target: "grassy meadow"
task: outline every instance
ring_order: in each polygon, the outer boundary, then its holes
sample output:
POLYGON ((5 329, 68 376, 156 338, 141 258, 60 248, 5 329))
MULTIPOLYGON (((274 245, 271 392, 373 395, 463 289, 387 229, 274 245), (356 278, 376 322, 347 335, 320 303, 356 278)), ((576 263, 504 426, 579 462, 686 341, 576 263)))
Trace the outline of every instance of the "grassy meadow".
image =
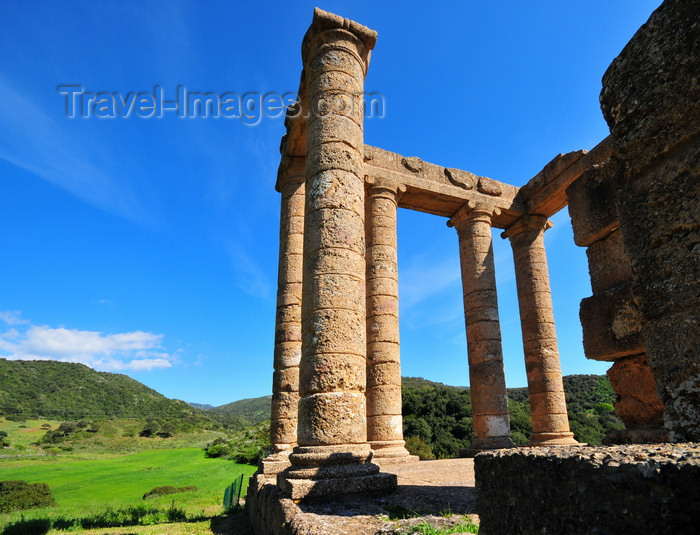
POLYGON ((33 483, 41 482, 49 485, 58 506, 0 514, 0 535, 16 533, 106 533, 105 528, 85 530, 77 526, 104 526, 107 521, 117 526, 120 519, 126 519, 125 526, 131 523, 160 525, 132 526, 117 533, 170 534, 210 534, 214 524, 235 521, 221 517, 224 488, 244 474, 244 495, 248 477, 256 467, 227 460, 207 458, 200 447, 177 447, 192 441, 192 437, 174 437, 170 439, 146 439, 125 435, 116 423, 113 434, 108 427, 91 442, 67 451, 48 453, 32 444, 41 438, 47 430, 47 422, 54 429, 59 423, 43 420, 16 422, 0 420, 0 430, 7 431, 12 447, 0 450, 0 480, 21 480, 33 483), (194 486, 198 489, 144 500, 143 495, 154 488, 166 485, 176 487, 194 486), (40 526, 49 526, 49 519, 55 528, 49 531, 40 526), (185 520, 185 524, 161 524, 185 520), (142 449, 133 454, 119 452, 142 449), (160 449, 144 449, 150 445, 160 449))

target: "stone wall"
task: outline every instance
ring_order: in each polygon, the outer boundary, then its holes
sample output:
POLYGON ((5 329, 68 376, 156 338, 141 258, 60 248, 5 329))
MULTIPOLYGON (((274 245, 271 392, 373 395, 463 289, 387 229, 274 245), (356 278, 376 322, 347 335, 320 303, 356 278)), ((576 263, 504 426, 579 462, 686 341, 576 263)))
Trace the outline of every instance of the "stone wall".
POLYGON ((614 157, 590 168, 566 189, 575 243, 586 249, 593 296, 583 299, 580 310, 585 354, 588 359, 614 362, 607 374, 617 395, 615 406, 616 413, 626 426, 626 430, 610 434, 606 440, 617 443, 662 442, 669 439, 662 427, 663 406, 656 392, 656 385, 653 374, 647 362, 642 334, 642 315, 632 295, 633 270, 624 248, 619 227, 616 187, 623 170, 621 161, 614 157))
POLYGON ((618 535, 648 533, 695 533, 700 520, 700 446, 696 444, 668 444, 649 446, 634 446, 531 448, 504 450, 479 454, 475 459, 477 510, 480 520, 480 535, 494 535, 509 533, 534 534, 603 534, 618 535))
POLYGON ((616 173, 615 184, 621 238, 630 261, 633 277, 628 298, 639 307, 646 354, 664 407, 664 422, 672 441, 700 440, 700 208, 697 201, 700 196, 700 35, 700 0, 666 0, 635 35, 605 73, 601 95, 601 107, 614 141, 614 157, 620 161, 620 172, 616 173))

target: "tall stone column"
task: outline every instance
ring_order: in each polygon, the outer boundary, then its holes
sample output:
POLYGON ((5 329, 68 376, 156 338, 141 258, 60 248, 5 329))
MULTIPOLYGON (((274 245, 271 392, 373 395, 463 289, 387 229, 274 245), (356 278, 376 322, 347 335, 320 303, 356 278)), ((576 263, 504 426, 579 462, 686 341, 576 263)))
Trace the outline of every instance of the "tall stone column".
POLYGON ((388 462, 398 460, 417 460, 416 456, 410 456, 403 441, 398 301, 397 216, 397 196, 399 189, 405 191, 405 187, 398 184, 394 180, 383 178, 367 178, 365 226, 366 230, 367 348, 367 429, 368 439, 374 454, 374 458, 388 462))
POLYGON ((304 39, 302 50, 308 94, 309 115, 306 136, 306 189, 302 302, 302 346, 297 443, 290 457, 292 466, 278 475, 278 485, 292 500, 338 494, 390 490, 396 487, 396 475, 379 473, 379 467, 370 462, 372 454, 367 439, 365 388, 366 384, 365 233, 364 223, 363 118, 362 94, 370 51, 376 42, 376 31, 316 8, 311 26, 304 39))
POLYGON ((520 316, 532 420, 532 433, 530 445, 535 446, 577 444, 570 432, 556 337, 547 261, 544 245, 544 231, 552 225, 545 217, 536 215, 525 215, 503 233, 502 237, 509 238, 513 249, 520 316))
POLYGON ((284 157, 280 166, 276 188, 281 194, 279 262, 274 357, 273 392, 271 408, 271 421, 270 436, 272 451, 262 462, 262 473, 267 474, 277 473, 289 466, 288 456, 296 443, 297 429, 297 407, 299 399, 299 367, 301 356, 301 323, 303 236, 305 193, 305 166, 303 157, 284 157))
POLYGON ((474 436, 470 448, 460 451, 460 456, 472 456, 480 451, 491 449, 514 447, 510 434, 510 427, 500 331, 491 230, 491 218, 498 213, 496 209, 470 201, 448 221, 448 226, 454 226, 458 232, 467 336, 469 368, 474 436))

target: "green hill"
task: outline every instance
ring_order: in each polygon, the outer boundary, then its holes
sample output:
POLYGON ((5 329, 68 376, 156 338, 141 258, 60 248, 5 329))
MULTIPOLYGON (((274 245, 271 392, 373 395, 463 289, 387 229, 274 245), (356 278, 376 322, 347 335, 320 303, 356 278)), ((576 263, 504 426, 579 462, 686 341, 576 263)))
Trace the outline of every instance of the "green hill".
POLYGON ((166 421, 176 424, 180 428, 192 428, 209 427, 216 424, 207 414, 182 401, 169 399, 126 375, 95 371, 86 365, 53 361, 28 361, 0 359, 0 415, 11 418, 24 418, 41 417, 54 420, 63 420, 125 418, 166 421))
POLYGON ((240 429, 254 425, 270 419, 271 402, 272 396, 265 396, 256 398, 248 398, 210 409, 207 412, 208 415, 227 426, 240 429))

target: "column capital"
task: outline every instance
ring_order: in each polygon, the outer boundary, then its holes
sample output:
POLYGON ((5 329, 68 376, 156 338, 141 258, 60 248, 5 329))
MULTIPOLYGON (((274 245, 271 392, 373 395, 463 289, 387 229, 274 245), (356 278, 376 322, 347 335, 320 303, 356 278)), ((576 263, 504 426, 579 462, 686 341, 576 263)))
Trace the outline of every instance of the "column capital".
POLYGON ((448 227, 455 227, 458 231, 463 223, 470 221, 480 221, 485 222, 491 225, 493 218, 501 214, 501 209, 488 204, 472 200, 469 200, 455 213, 447 223, 448 227))
POLYGON ((382 197, 387 198, 396 202, 398 195, 406 191, 406 186, 393 178, 381 176, 366 176, 365 179, 369 196, 374 197, 382 197))
POLYGON ((305 180, 305 157, 299 156, 283 156, 278 169, 277 180, 275 187, 276 191, 280 192, 288 186, 292 184, 302 184, 305 180))
POLYGON ((553 223, 544 216, 533 214, 529 214, 523 216, 501 233, 501 238, 505 239, 507 238, 512 239, 524 232, 533 231, 540 233, 545 231, 552 227, 553 223))
POLYGON ((357 59, 361 62, 365 75, 367 71, 371 51, 375 46, 377 38, 377 32, 363 25, 351 20, 315 7, 312 23, 303 39, 302 46, 302 58, 305 65, 311 62, 322 45, 341 40, 337 38, 333 39, 324 38, 321 43, 317 42, 321 36, 332 31, 339 37, 343 36, 354 40, 357 47, 357 59))

